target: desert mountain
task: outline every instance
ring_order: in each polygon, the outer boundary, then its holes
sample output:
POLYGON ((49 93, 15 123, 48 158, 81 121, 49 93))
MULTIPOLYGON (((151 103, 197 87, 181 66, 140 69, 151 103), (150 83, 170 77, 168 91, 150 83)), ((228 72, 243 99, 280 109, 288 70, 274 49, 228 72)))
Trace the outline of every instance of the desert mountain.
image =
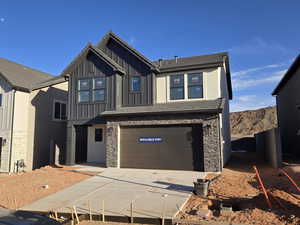
POLYGON ((275 106, 273 107, 268 107, 255 110, 250 110, 238 112, 234 112, 230 113, 231 132, 231 136, 233 137, 237 137, 252 136, 257 133, 276 127, 277 127, 277 119, 276 108, 275 106))

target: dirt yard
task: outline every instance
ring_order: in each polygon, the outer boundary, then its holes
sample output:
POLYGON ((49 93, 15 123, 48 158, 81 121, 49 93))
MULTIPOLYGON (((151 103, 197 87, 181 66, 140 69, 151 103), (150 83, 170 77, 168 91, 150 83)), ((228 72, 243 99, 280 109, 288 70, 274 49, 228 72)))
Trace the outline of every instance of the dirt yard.
POLYGON ((0 207, 5 208, 12 209, 16 209, 26 205, 34 201, 42 198, 81 181, 90 177, 95 174, 91 173, 78 172, 72 171, 74 168, 67 167, 63 168, 56 168, 48 166, 29 172, 24 172, 17 174, 0 174, 0 207), (45 187, 46 184, 49 187, 45 187))
MULTIPOLYGON (((183 209, 178 215, 179 219, 199 221, 203 220, 224 221, 243 224, 278 225, 284 225, 288 224, 295 225, 300 225, 300 194, 294 186, 289 181, 286 177, 281 174, 275 169, 268 168, 266 164, 262 162, 257 162, 256 164, 266 187, 275 199, 271 197, 272 210, 269 210, 264 196, 260 190, 252 166, 254 153, 237 153, 231 160, 227 168, 225 168, 220 176, 211 182, 208 199, 206 199, 193 195, 183 209), (232 205, 233 212, 223 211, 220 214, 220 202, 227 205, 232 205), (209 212, 210 216, 201 216, 209 212)), ((295 181, 300 185, 300 166, 297 165, 283 167, 295 181)))

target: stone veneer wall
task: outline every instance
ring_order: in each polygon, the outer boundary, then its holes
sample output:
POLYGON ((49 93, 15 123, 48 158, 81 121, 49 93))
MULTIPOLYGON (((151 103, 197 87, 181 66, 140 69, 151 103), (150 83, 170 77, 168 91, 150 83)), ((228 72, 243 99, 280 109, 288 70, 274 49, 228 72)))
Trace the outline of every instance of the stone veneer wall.
POLYGON ((106 151, 106 163, 108 167, 118 167, 118 158, 119 156, 118 151, 119 147, 118 138, 119 133, 118 128, 124 126, 145 125, 149 125, 192 124, 202 124, 203 128, 203 140, 204 162, 204 171, 209 172, 215 172, 221 170, 221 160, 220 138, 219 123, 219 119, 217 114, 182 114, 178 115, 152 116, 119 117, 113 117, 107 118, 107 122, 106 151))

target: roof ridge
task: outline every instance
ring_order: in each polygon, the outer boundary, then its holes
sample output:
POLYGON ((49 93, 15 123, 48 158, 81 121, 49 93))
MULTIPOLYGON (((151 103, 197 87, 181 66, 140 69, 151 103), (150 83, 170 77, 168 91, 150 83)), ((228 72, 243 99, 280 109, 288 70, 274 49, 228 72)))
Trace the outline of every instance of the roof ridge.
POLYGON ((23 66, 21 67, 27 68, 34 71, 41 73, 42 73, 48 76, 54 77, 56 76, 49 73, 36 69, 33 68, 25 65, 23 64, 18 63, 9 59, 8 59, 1 57, 0 56, 0 60, 4 60, 10 63, 12 63, 18 66, 23 66))
MULTIPOLYGON (((197 57, 201 57, 204 56, 202 57, 208 56, 223 55, 227 55, 227 57, 229 53, 227 52, 217 52, 219 53, 207 54, 199 55, 184 57, 177 57, 177 59, 189 59, 197 57)), ((175 60, 174 58, 171 58, 167 59, 161 59, 164 61, 168 61, 175 60)), ((151 62, 158 62, 158 60, 154 61, 151 62)))

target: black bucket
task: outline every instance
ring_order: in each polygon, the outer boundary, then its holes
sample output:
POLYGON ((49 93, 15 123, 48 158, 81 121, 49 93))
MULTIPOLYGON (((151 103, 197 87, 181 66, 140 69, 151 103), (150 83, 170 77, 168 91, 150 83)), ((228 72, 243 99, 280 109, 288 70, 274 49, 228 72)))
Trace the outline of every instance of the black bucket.
POLYGON ((194 192, 195 194, 203 197, 207 197, 210 181, 211 180, 205 179, 197 179, 197 182, 194 182, 194 192))

